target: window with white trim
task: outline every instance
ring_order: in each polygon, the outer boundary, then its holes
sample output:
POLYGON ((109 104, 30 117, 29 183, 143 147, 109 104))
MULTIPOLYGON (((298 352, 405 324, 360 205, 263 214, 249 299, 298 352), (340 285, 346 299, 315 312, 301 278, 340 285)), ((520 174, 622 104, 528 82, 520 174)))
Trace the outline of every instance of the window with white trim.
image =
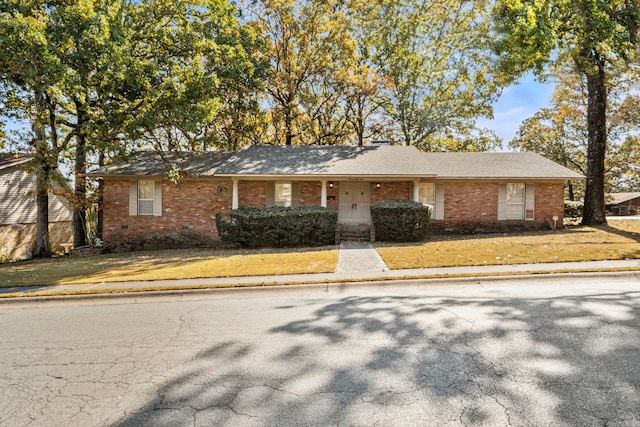
POLYGON ((525 218, 525 195, 526 187, 524 183, 508 183, 506 189, 506 209, 507 219, 512 220, 521 220, 525 218))
POLYGON ((435 183, 424 183, 422 182, 418 184, 418 201, 423 204, 429 206, 431 210, 431 217, 435 219, 436 194, 436 188, 435 183))
POLYGON ((430 205, 433 207, 435 204, 435 183, 419 183, 419 202, 426 205, 430 205))
POLYGON ((292 182, 275 182, 274 206, 291 207, 292 205, 292 182))
POLYGON ((152 180, 138 180, 138 215, 154 215, 154 206, 155 182, 152 180))

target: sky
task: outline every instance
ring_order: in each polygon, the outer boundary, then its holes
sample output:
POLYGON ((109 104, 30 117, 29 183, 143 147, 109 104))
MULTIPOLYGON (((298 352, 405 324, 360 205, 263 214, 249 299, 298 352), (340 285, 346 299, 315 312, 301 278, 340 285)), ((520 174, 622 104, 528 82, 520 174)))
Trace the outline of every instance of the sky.
POLYGON ((504 89, 501 96, 494 106, 494 120, 482 119, 478 120, 478 126, 492 129, 503 141, 503 150, 509 151, 508 144, 515 136, 522 122, 533 115, 542 108, 549 106, 551 97, 553 90, 553 85, 548 83, 546 84, 536 82, 532 75, 527 75, 516 83, 504 89))

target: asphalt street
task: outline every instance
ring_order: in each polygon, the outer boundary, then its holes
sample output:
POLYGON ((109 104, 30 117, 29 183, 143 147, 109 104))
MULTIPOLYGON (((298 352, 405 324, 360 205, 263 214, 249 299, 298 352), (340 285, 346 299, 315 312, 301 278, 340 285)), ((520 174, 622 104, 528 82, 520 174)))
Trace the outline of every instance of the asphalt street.
POLYGON ((143 425, 166 426, 384 425, 475 426, 640 426, 640 278, 634 274, 612 276, 531 278, 438 284, 417 281, 375 285, 306 286, 258 289, 240 289, 115 299, 104 298, 39 302, 18 301, 0 306, 0 425, 7 426, 134 426, 143 425))

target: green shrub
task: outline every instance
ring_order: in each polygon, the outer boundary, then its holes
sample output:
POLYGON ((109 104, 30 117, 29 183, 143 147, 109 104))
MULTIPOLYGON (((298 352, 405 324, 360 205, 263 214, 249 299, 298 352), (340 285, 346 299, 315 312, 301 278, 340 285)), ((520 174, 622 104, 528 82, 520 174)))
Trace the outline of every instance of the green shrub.
POLYGON ((375 228, 376 240, 381 241, 418 241, 422 240, 426 237, 428 225, 431 214, 430 208, 420 203, 407 200, 400 200, 396 201, 384 201, 373 204, 370 208, 373 224, 375 228))
POLYGON ((576 201, 564 200, 564 218, 580 218, 583 214, 583 210, 584 206, 582 202, 576 201))
POLYGON ((230 211, 224 217, 221 213, 216 213, 216 221, 219 237, 224 241, 239 244, 244 247, 318 246, 335 243, 335 230, 337 222, 337 212, 331 209, 318 207, 273 207, 271 208, 242 208, 230 211))

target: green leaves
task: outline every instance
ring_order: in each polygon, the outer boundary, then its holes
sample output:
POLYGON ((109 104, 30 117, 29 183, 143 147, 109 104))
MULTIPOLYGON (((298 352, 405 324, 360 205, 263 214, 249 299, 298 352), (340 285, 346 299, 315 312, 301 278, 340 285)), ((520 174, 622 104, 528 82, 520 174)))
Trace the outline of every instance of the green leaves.
POLYGON ((532 68, 539 74, 543 73, 545 65, 555 60, 558 54, 566 54, 573 59, 580 72, 594 74, 597 69, 623 62, 633 57, 637 48, 638 34, 640 23, 640 5, 637 1, 621 0, 602 1, 598 0, 575 1, 557 0, 499 0, 493 11, 498 37, 495 48, 500 57, 499 67, 508 75, 516 78, 532 68))

